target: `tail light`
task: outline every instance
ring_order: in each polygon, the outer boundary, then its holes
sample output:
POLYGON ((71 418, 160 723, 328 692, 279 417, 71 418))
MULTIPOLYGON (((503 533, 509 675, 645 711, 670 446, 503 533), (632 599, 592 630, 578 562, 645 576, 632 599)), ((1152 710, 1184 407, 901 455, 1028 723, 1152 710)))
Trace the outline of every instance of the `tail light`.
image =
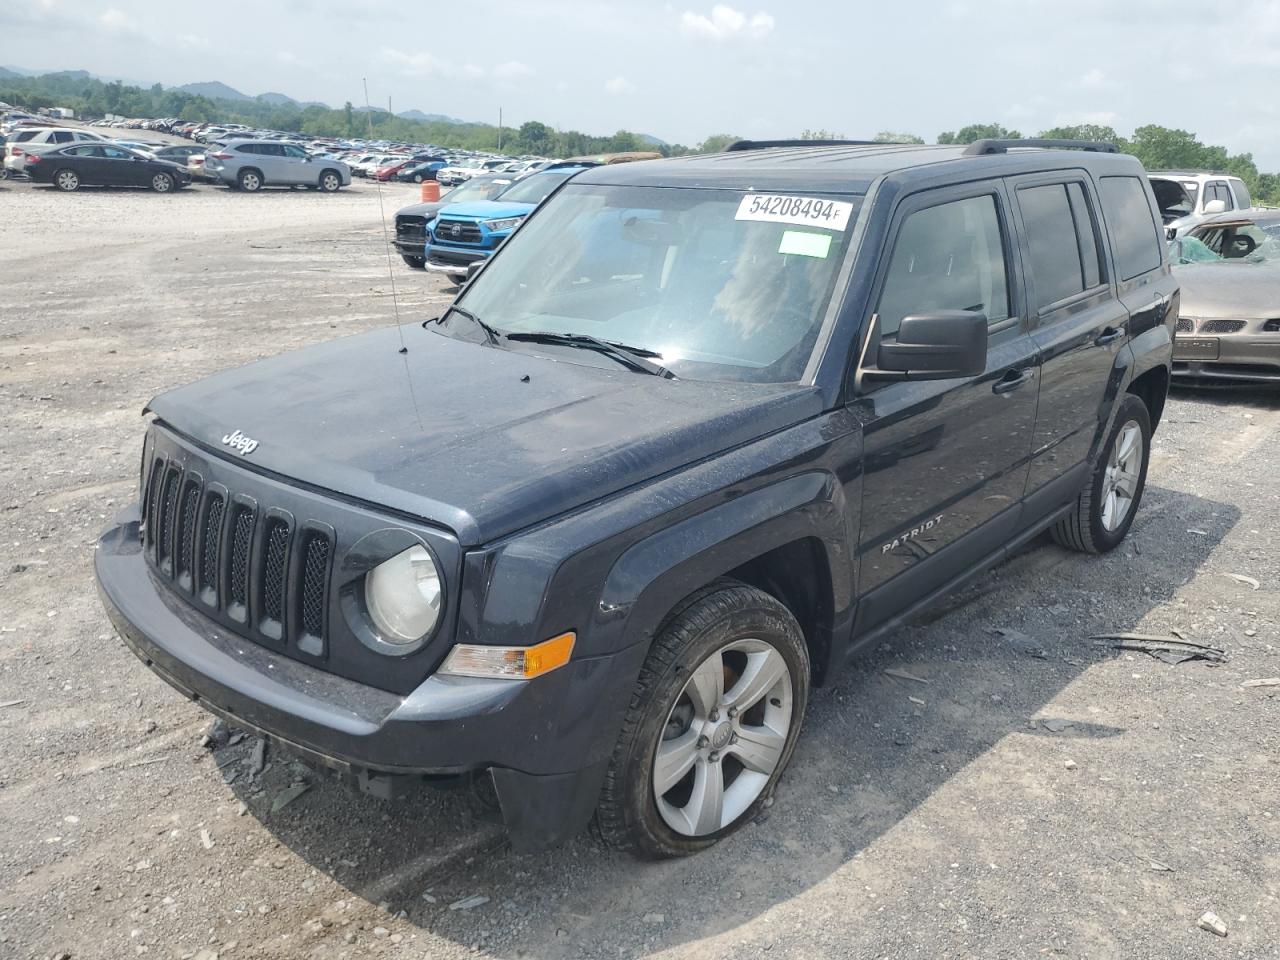
POLYGON ((41 159, 40 155, 36 154, 30 154, 24 163, 28 164, 38 163, 41 159))
POLYGON ((24 151, 19 147, 15 146, 10 146, 11 156, 18 157, 24 155, 24 151))
POLYGON ((218 160, 228 160, 232 159, 232 154, 228 153, 216 153, 208 155, 210 158, 218 160))

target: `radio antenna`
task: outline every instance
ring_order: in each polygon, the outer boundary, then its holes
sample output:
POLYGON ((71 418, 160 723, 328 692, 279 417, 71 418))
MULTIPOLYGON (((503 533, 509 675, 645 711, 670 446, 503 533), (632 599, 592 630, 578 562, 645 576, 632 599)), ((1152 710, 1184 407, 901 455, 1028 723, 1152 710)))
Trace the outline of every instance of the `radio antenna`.
MULTIPOLYGON (((401 346, 399 352, 405 355, 408 351, 398 309, 398 294, 395 277, 394 262, 392 257, 390 237, 386 221, 381 182, 377 177, 375 172, 374 176, 384 240, 396 327, 399 334, 401 346)), ((370 142, 374 139, 373 114, 369 99, 367 79, 362 77, 368 120, 370 142)))

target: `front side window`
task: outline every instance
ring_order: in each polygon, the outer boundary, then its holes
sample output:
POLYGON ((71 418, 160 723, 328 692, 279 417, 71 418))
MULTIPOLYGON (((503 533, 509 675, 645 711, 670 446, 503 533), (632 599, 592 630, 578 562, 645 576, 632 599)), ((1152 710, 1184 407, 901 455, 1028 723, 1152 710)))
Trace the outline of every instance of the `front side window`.
POLYGON ((102 147, 103 154, 106 158, 124 160, 134 158, 136 155, 131 152, 119 147, 102 147))
POLYGON ((895 336, 905 316, 945 310, 964 310, 984 313, 990 325, 1010 317, 1005 249, 994 195, 983 195, 936 205, 911 213, 902 224, 893 247, 889 269, 877 310, 882 337, 895 336))
POLYGON ((301 159, 305 159, 308 155, 302 148, 288 144, 284 149, 286 155, 292 158, 301 159))
POLYGON ((1111 236, 1116 269, 1120 279, 1127 281, 1159 267, 1162 261, 1162 235, 1153 215, 1143 183, 1137 177, 1123 176, 1110 176, 1099 179, 1100 196, 1105 219, 1111 236))
POLYGON ((783 196, 752 210, 750 204, 771 199, 737 190, 569 184, 507 241, 494 268, 482 271, 458 303, 502 332, 581 334, 646 350, 678 377, 721 381, 788 382, 800 379, 814 349, 862 197, 783 196))

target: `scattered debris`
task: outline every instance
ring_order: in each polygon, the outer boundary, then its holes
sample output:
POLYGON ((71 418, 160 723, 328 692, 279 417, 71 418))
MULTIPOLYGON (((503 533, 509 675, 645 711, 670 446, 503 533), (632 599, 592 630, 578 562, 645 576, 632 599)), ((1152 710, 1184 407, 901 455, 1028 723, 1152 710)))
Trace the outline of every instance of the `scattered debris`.
POLYGON ((255 741, 251 755, 248 773, 249 780, 252 780, 262 773, 265 767, 265 760, 267 744, 265 738, 260 738, 255 741))
POLYGON ((661 913, 648 913, 643 916, 643 922, 651 924, 663 924, 666 920, 665 915, 661 913))
POLYGON ((912 703, 921 706, 925 706, 927 702, 922 699, 912 696, 908 696, 908 700, 912 703))
POLYGON ((1147 862, 1149 866, 1153 871, 1162 872, 1174 872, 1174 868, 1160 861, 1150 857, 1143 857, 1147 862))
POLYGON ((25 699, 17 699, 1 702, 0 703, 0 708, 4 708, 11 707, 23 704, 27 702, 25 699))
POLYGON ((421 899, 426 902, 431 904, 435 904, 437 902, 437 898, 432 893, 428 892, 421 893, 421 899))
POLYGON ((157 763, 163 762, 171 758, 169 755, 164 755, 141 760, 130 763, 126 765, 129 768, 134 768, 157 763))
POLYGON ((283 790, 274 797, 271 806, 271 812, 276 813, 285 808, 310 788, 310 783, 296 782, 283 790))
POLYGON ((1186 532, 1190 534, 1201 536, 1208 536, 1209 532, 1201 529, 1194 528, 1188 528, 1186 532))
POLYGON ((203 828, 200 831, 200 841, 205 850, 211 850, 215 844, 208 830, 203 828))
POLYGON ((1065 769, 1069 770, 1075 770, 1078 766, 1074 760, 1068 759, 1064 762, 1065 769))
POLYGON ((888 668, 883 671, 885 675, 899 679, 924 684, 929 684, 928 680, 897 668, 888 668))
POLYGON ((1216 663, 1225 663, 1228 659, 1226 651, 1209 645, 1183 639, 1179 636, 1163 636, 1132 633, 1103 633, 1089 638, 1095 641, 1119 641, 1110 645, 1112 649, 1142 652, 1169 664, 1177 664, 1191 660, 1200 660, 1216 663))
POLYGON ((1280 677, 1273 677, 1269 678, 1261 678, 1245 681, 1240 686, 1244 688, 1253 688, 1280 687, 1280 677))
POLYGON ((200 741, 202 747, 215 750, 225 745, 230 737, 230 729, 226 722, 217 718, 206 730, 200 741))
POLYGON ((1048 651, 1036 640, 1022 631, 1006 627, 993 627, 990 631, 1009 641, 1010 645, 1021 652, 1038 659, 1045 660, 1049 659, 1048 651))
POLYGON ((228 746, 233 746, 245 739, 246 735, 243 731, 237 731, 228 738, 228 746))
POLYGON ((376 926, 372 932, 375 937, 381 939, 386 938, 390 935, 390 931, 386 928, 381 926, 376 926))
POLYGON ((1228 932, 1224 921, 1211 911, 1206 911, 1197 921, 1197 926, 1220 937, 1226 937, 1228 932))
POLYGON ((1039 723, 1046 729, 1054 733, 1060 733, 1074 726, 1075 722, 1058 718, 1042 718, 1039 723))
POLYGON ((461 911, 470 910, 481 906, 489 902, 490 897, 482 895, 475 895, 450 903, 449 910, 454 911, 461 911))
POLYGON ((1256 579, 1250 576, 1236 573, 1226 573, 1225 576, 1238 582, 1249 586, 1255 591, 1260 589, 1260 582, 1256 579))

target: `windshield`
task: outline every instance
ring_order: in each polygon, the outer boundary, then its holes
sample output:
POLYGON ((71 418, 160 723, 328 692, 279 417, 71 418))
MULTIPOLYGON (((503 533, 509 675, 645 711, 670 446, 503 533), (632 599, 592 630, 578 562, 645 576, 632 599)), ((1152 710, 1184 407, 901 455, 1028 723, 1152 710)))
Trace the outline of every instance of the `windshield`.
POLYGON ((475 200, 486 200, 493 199, 511 184, 511 180, 487 178, 475 178, 447 191, 442 195, 442 199, 448 203, 457 203, 475 200))
POLYGON ((1151 184, 1163 221, 1168 223, 1194 213, 1196 188, 1195 184, 1182 183, 1168 178, 1150 177, 1151 184))
POLYGON ((539 173, 517 182, 501 195, 502 201, 539 204, 564 181, 579 171, 575 168, 565 170, 539 173))
POLYGON ((663 366, 680 378, 784 383, 800 379, 816 342, 861 196, 767 195, 728 190, 603 186, 570 184, 507 241, 495 269, 483 270, 458 301, 501 332, 580 334, 653 352, 663 366))
POLYGON ((1170 257, 1176 264, 1222 260, 1246 260, 1251 262, 1274 261, 1280 260, 1280 220, 1263 222, 1224 223, 1197 230, 1195 236, 1174 242, 1170 257))

